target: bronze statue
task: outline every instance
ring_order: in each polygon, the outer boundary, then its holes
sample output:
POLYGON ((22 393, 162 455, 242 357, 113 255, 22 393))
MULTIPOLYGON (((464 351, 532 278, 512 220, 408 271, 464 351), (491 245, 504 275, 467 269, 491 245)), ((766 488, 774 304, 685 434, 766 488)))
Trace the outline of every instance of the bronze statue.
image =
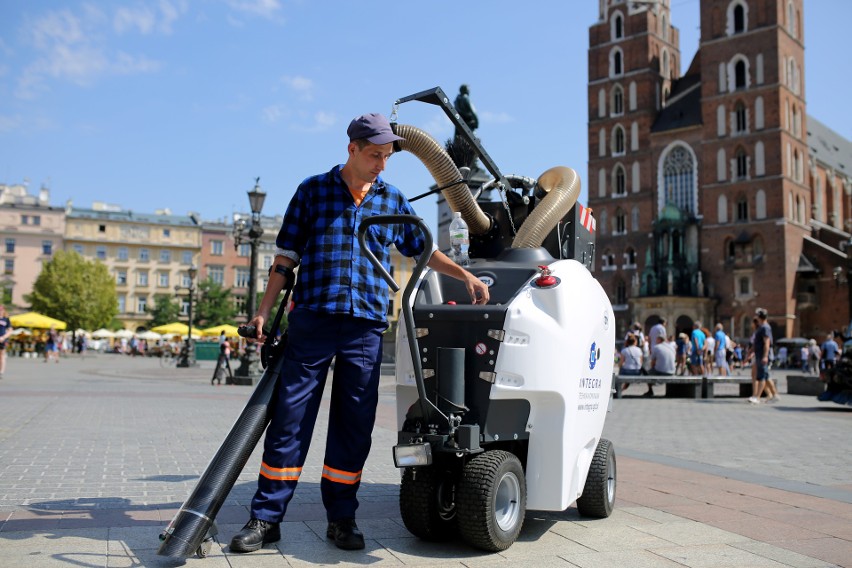
MULTIPOLYGON (((459 93, 454 102, 454 106, 459 115, 472 132, 478 127, 478 118, 469 96, 469 87, 465 84, 460 85, 459 93)), ((457 128, 455 134, 457 138, 461 135, 457 128)))

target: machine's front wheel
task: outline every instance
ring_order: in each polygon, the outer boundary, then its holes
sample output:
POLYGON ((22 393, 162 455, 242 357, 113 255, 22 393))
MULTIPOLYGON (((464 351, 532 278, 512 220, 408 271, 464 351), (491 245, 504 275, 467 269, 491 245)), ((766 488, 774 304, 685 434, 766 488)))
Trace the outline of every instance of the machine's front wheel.
POLYGON ((400 512, 406 528, 414 535, 425 540, 434 541, 447 540, 455 535, 456 525, 455 481, 450 473, 433 466, 428 467, 406 468, 403 473, 400 490, 400 512))
POLYGON ((611 441, 604 439, 600 439, 590 466, 588 474, 581 497, 576 502, 579 513, 584 516, 600 518, 605 518, 610 515, 614 507, 617 477, 615 452, 611 441))
POLYGON ((476 456, 466 464, 459 485, 457 498, 459 531, 464 540, 475 547, 492 552, 505 550, 515 542, 523 525, 526 507, 526 487, 524 471, 521 462, 515 455, 505 451, 493 450, 476 456))

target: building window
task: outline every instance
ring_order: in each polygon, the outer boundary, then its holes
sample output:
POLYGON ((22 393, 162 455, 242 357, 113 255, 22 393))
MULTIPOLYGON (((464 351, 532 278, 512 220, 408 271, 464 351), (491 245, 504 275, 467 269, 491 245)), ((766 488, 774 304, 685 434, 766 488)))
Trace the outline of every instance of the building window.
POLYGON ((246 268, 242 268, 238 267, 235 271, 235 287, 241 288, 245 288, 249 286, 250 274, 250 269, 246 268))
POLYGON ((624 111, 624 95, 623 90, 620 85, 614 85, 612 92, 612 111, 614 116, 622 115, 624 111))
POLYGON ((614 221, 614 234, 620 235, 626 233, 626 215, 622 209, 618 209, 615 216, 614 221))
POLYGON ((52 255, 52 245, 53 245, 52 241, 46 240, 42 242, 42 254, 48 256, 52 255))
POLYGON ((166 263, 166 264, 171 262, 171 251, 167 249, 161 249, 159 255, 159 262, 162 263, 166 263))
POLYGON ((735 107, 735 123, 734 125, 736 133, 743 133, 747 131, 747 118, 746 107, 742 102, 738 102, 735 107))
POLYGON ((238 255, 241 257, 249 257, 251 253, 251 245, 248 243, 244 243, 239 245, 238 251, 238 255))
POLYGON ((13 253, 15 252, 15 248, 16 242, 14 238, 6 238, 5 241, 5 252, 8 253, 13 253))
POLYGON ((744 89, 747 87, 746 74, 746 65, 744 61, 740 60, 735 63, 734 70, 735 82, 734 89, 744 89))
POLYGON ((13 300, 13 285, 7 283, 3 286, 2 291, 2 303, 7 305, 12 304, 13 300))
POLYGON ((125 313, 126 311, 126 296, 124 295, 119 295, 117 298, 118 308, 118 312, 121 313, 125 313))
POLYGON ((148 286, 148 281, 149 283, 148 277, 149 275, 147 270, 143 271, 137 271, 137 285, 142 286, 148 286))
POLYGON ((625 135, 623 127, 620 125, 616 125, 613 130, 613 142, 612 151, 614 156, 623 155, 625 152, 625 135))
POLYGON ((623 280, 619 280, 616 286, 616 305, 623 305, 627 303, 627 294, 626 285, 623 280))
POLYGON ((165 271, 158 272, 158 287, 169 287, 169 273, 165 271))
POLYGON ((615 196, 622 196, 626 195, 626 178, 624 169, 620 164, 615 167, 613 174, 613 192, 615 196))
POLYGON ((214 282, 220 285, 224 285, 224 267, 220 266, 209 266, 208 269, 208 277, 214 282))
POLYGON ((223 241, 219 240, 210 240, 211 248, 211 255, 215 256, 219 256, 223 255, 223 251, 224 249, 223 245, 223 241))
POLYGON ((137 313, 142 314, 146 313, 147 309, 147 297, 143 296, 139 296, 137 299, 137 313))
POLYGON ((150 250, 147 248, 140 248, 139 251, 138 260, 142 262, 148 262, 150 259, 150 250))
POLYGON ((624 38, 623 20, 623 16, 620 12, 616 12, 613 17, 611 21, 611 30, 612 40, 616 40, 624 38))
POLYGON ((739 180, 746 179, 748 172, 748 158, 746 153, 744 149, 738 148, 736 155, 736 178, 739 180))
POLYGON ((117 260, 122 261, 127 261, 129 257, 128 248, 123 246, 122 247, 118 247, 117 254, 117 260))
POLYGON ((621 49, 617 47, 612 49, 610 53, 610 77, 623 75, 623 55, 621 49))
POLYGON ((96 258, 99 260, 106 260, 106 247, 104 246, 97 246, 96 249, 96 258))
POLYGON ((40 215, 21 215, 21 225, 29 225, 40 226, 40 215))
POLYGON ((662 182, 663 190, 663 202, 659 204, 661 210, 668 201, 672 203, 681 210, 692 214, 696 213, 695 181, 696 177, 696 164, 692 154, 685 145, 675 145, 669 151, 663 160, 662 168, 663 178, 662 182))
POLYGON ((742 4, 735 4, 733 11, 733 31, 735 34, 744 32, 746 27, 745 17, 745 10, 742 4))
POLYGON ((102 224, 98 226, 98 232, 103 233, 107 232, 106 231, 106 226, 102 224))
POLYGON ((740 222, 744 222, 749 220, 749 208, 747 198, 741 197, 737 202, 736 217, 736 221, 740 222))
POLYGON ((191 251, 183 251, 182 253, 182 257, 181 264, 186 265, 191 265, 193 260, 193 255, 191 251))
POLYGON ((12 275, 14 272, 14 259, 4 259, 4 274, 7 275, 12 275))
POLYGON ((639 206, 634 206, 631 211, 631 231, 638 231, 639 229, 640 215, 639 206))
POLYGON ((636 268, 636 262, 637 256, 635 250, 631 247, 626 250, 624 254, 625 268, 636 268))
POLYGON ((169 228, 164 228, 163 231, 163 236, 164 238, 168 238, 171 236, 171 232, 169 228))
POLYGON ((188 316, 189 304, 189 303, 188 299, 184 298, 183 297, 180 301, 180 314, 183 316, 188 316))
POLYGON ((127 274, 126 270, 120 270, 116 271, 116 284, 119 285, 126 285, 127 283, 127 274))
POLYGON ((84 252, 84 248, 82 245, 78 244, 74 244, 73 246, 72 244, 72 250, 78 254, 82 256, 84 252))
POLYGON ((272 266, 273 260, 273 256, 271 255, 264 255, 262 259, 262 269, 267 270, 272 266))

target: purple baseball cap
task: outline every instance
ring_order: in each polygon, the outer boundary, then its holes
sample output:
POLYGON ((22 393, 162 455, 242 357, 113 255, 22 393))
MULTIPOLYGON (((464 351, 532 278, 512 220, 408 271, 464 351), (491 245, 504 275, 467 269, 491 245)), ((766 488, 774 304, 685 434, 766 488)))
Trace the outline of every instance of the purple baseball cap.
POLYGON ((352 120, 347 130, 347 133, 351 141, 359 139, 365 139, 373 144, 382 145, 405 139, 394 134, 388 121, 383 115, 376 113, 368 113, 360 116, 352 120))

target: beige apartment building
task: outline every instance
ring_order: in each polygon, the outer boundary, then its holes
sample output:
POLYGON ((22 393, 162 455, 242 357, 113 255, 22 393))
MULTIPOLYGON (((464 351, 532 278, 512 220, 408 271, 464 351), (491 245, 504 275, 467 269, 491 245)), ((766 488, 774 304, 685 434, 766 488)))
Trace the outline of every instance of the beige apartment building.
POLYGON ((105 264, 115 279, 118 299, 118 318, 128 330, 147 328, 151 317, 147 312, 157 294, 165 294, 178 297, 186 304, 186 291, 175 291, 176 286, 185 288, 191 285, 187 269, 194 265, 198 266, 201 243, 201 224, 193 215, 172 215, 167 209, 152 213, 140 213, 123 209, 118 206, 97 202, 89 209, 68 206, 65 211, 66 219, 65 244, 66 250, 72 250, 89 259, 97 260, 105 264))
POLYGON ((37 195, 29 195, 27 186, 23 184, 6 185, 0 183, 0 242, 2 242, 2 253, 3 271, 0 280, 0 300, 11 314, 27 311, 29 304, 23 297, 31 293, 33 284, 41 270, 43 263, 51 259, 53 252, 62 248, 63 237, 65 226, 65 212, 63 208, 49 206, 49 190, 43 186, 37 195))

